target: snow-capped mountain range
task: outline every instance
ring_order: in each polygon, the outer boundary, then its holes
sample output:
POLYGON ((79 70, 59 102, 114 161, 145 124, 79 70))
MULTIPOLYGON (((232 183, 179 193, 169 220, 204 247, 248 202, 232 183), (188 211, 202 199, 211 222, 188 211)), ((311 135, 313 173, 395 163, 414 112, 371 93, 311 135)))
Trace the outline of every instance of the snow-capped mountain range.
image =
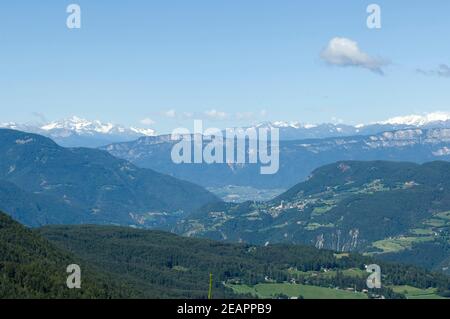
POLYGON ((54 121, 39 128, 45 131, 55 131, 59 130, 71 132, 75 132, 81 135, 106 134, 112 135, 117 134, 117 135, 124 134, 134 133, 139 135, 152 136, 156 133, 151 129, 141 129, 132 127, 128 128, 119 125, 115 125, 111 123, 103 123, 99 121, 90 121, 74 116, 74 117, 61 121, 54 121))
MULTIPOLYGON (((296 121, 277 121, 260 123, 252 127, 266 129, 279 128, 281 140, 291 140, 316 139, 348 136, 377 134, 382 132, 416 128, 430 129, 435 128, 450 128, 450 112, 435 112, 421 115, 411 115, 396 117, 383 121, 357 125, 325 123, 321 124, 306 124, 296 121)), ((127 127, 110 123, 106 123, 96 120, 87 120, 74 116, 67 119, 37 125, 33 124, 3 123, 0 127, 40 134, 51 138, 59 144, 68 147, 98 147, 110 144, 135 140, 141 137, 153 137, 157 140, 156 133, 153 129, 145 128, 127 127)))
POLYGON ((450 113, 446 112, 433 112, 435 113, 430 113, 423 115, 412 115, 395 117, 379 123, 380 124, 403 125, 407 125, 421 127, 433 124, 445 123, 450 121, 450 113))
POLYGON ((0 127, 18 130, 43 135, 49 137, 62 146, 69 147, 97 147, 112 143, 130 141, 145 136, 155 136, 155 131, 151 129, 144 129, 132 127, 125 127, 121 125, 117 125, 110 123, 104 123, 98 120, 92 121, 73 116, 73 117, 59 121, 55 121, 48 123, 39 125, 31 124, 5 123, 0 124, 0 127))
POLYGON ((306 124, 296 121, 287 122, 283 121, 267 122, 258 124, 253 128, 263 128, 267 129, 276 128, 280 129, 280 139, 285 140, 318 139, 323 138, 377 134, 382 132, 416 128, 430 129, 435 128, 450 128, 450 112, 435 112, 422 115, 410 115, 391 118, 387 120, 365 124, 353 125, 328 123, 318 124, 306 124))
MULTIPOLYGON (((362 128, 367 127, 375 125, 401 125, 417 127, 423 127, 429 125, 445 124, 445 123, 450 121, 450 112, 435 112, 431 113, 427 113, 422 115, 414 114, 411 115, 394 117, 387 120, 383 121, 374 122, 369 124, 360 124, 351 127, 362 128)), ((304 124, 298 121, 292 121, 288 122, 284 121, 276 121, 272 122, 260 123, 255 127, 260 127, 269 126, 278 128, 309 129, 313 129, 321 125, 332 125, 337 127, 342 126, 349 126, 351 125, 337 124, 304 124)))

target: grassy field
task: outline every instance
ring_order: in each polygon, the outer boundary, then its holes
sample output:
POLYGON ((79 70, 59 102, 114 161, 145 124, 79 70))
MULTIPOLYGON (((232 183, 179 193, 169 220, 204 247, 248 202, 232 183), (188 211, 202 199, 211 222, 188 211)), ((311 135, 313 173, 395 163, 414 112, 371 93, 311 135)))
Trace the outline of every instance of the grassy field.
POLYGON ((253 287, 246 285, 229 285, 235 292, 251 294, 260 298, 267 299, 275 298, 279 293, 290 297, 302 297, 305 299, 367 299, 368 297, 366 294, 358 292, 357 293, 349 291, 313 286, 305 285, 284 283, 282 284, 272 284, 267 283, 263 284, 259 284, 253 287))
POLYGON ((426 289, 421 289, 410 286, 395 286, 391 287, 395 292, 403 294, 409 299, 447 299, 436 294, 436 289, 432 288, 426 289))
POLYGON ((434 235, 434 231, 432 229, 428 228, 416 228, 418 229, 413 229, 411 230, 411 234, 422 236, 430 236, 434 235))
POLYGON ((400 251, 411 248, 413 243, 420 243, 434 240, 434 237, 430 236, 426 237, 400 237, 378 241, 373 243, 373 246, 383 251, 383 253, 399 252, 400 251))
MULTIPOLYGON (((330 278, 336 277, 337 273, 338 272, 333 270, 329 271, 320 271, 322 272, 311 271, 305 272, 299 271, 295 269, 290 269, 288 270, 289 274, 315 277, 330 278)), ((345 276, 350 277, 367 277, 368 275, 364 270, 353 268, 349 269, 345 269, 340 272, 345 276)))
POLYGON ((321 224, 315 223, 311 223, 307 225, 306 230, 313 231, 320 228, 330 228, 334 227, 334 224, 321 224))
POLYGON ((380 253, 392 253, 401 251, 406 249, 410 249, 414 243, 421 243, 434 240, 436 236, 436 232, 438 232, 440 228, 449 227, 450 225, 450 212, 441 212, 436 214, 432 217, 422 222, 422 227, 415 228, 409 231, 410 236, 404 236, 393 238, 386 239, 375 242, 371 245, 383 251, 380 253))
POLYGON ((340 259, 345 257, 349 257, 351 255, 348 253, 335 253, 334 256, 338 259, 340 259))
POLYGON ((433 227, 437 227, 437 228, 446 226, 446 225, 448 221, 444 219, 442 219, 432 218, 424 222, 425 225, 428 225, 433 227))
POLYGON ((444 212, 436 214, 436 217, 450 221, 450 212, 444 212))
POLYGON ((313 215, 320 215, 324 214, 328 212, 332 209, 333 209, 334 206, 330 206, 332 205, 328 206, 325 206, 315 207, 313 211, 313 215))

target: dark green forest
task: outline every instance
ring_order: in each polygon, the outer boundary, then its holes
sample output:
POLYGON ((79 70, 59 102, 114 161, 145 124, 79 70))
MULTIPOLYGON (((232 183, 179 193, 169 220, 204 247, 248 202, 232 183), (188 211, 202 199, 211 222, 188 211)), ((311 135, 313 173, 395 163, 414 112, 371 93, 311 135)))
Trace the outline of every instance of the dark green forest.
MULTIPOLYGON (((214 294, 216 298, 233 297, 231 291, 224 287, 224 283, 236 283, 252 285, 264 282, 269 278, 275 282, 288 282, 294 280, 298 283, 309 284, 325 287, 355 287, 364 289, 367 276, 357 277, 346 277, 342 271, 346 269, 355 268, 364 270, 364 266, 376 262, 383 268, 383 280, 385 285, 409 285, 421 288, 434 287, 445 293, 450 287, 449 276, 429 272, 416 267, 376 261, 358 254, 350 254, 338 257, 334 252, 301 245, 271 245, 266 247, 241 244, 230 244, 203 239, 185 238, 168 233, 156 231, 141 230, 119 227, 89 226, 57 226, 42 228, 36 231, 59 247, 77 255, 99 268, 113 274, 122 281, 129 283, 145 296, 153 298, 167 297, 174 298, 205 298, 208 287, 209 272, 214 275, 214 294), (290 273, 289 269, 295 269, 301 272, 318 271, 322 269, 337 270, 335 277, 315 280, 290 273)), ((392 298, 402 298, 402 296, 394 293, 389 289, 382 289, 383 295, 392 298)))
POLYGON ((271 245, 266 247, 243 244, 231 244, 204 239, 186 238, 163 232, 111 226, 54 226, 31 230, 14 221, 4 214, 0 214, 0 298, 157 298, 188 298, 203 299, 208 296, 209 274, 213 275, 213 298, 245 298, 251 295, 237 295, 227 284, 238 284, 253 285, 269 281, 281 283, 292 282, 315 286, 335 288, 354 287, 359 290, 364 289, 367 276, 364 272, 364 266, 376 262, 383 268, 383 289, 375 292, 389 298, 404 298, 402 294, 393 292, 388 285, 408 285, 420 288, 437 288, 441 295, 447 295, 450 288, 450 280, 448 276, 423 270, 416 267, 387 262, 382 262, 357 254, 338 255, 331 251, 296 245, 271 245), (66 287, 66 267, 70 264, 79 264, 82 270, 82 288, 71 290, 66 287), (316 278, 303 274, 324 269, 333 271, 336 275, 316 278), (349 269, 361 269, 363 276, 349 276, 344 272, 349 269))
POLYGON ((125 284, 117 282, 113 277, 90 266, 86 262, 70 253, 57 248, 39 235, 17 223, 4 214, 0 212, 0 298, 4 299, 27 298, 107 298, 124 298, 133 296, 133 290, 125 284), (82 269, 82 277, 83 289, 68 289, 66 285, 67 274, 66 267, 71 264, 79 264, 82 269))

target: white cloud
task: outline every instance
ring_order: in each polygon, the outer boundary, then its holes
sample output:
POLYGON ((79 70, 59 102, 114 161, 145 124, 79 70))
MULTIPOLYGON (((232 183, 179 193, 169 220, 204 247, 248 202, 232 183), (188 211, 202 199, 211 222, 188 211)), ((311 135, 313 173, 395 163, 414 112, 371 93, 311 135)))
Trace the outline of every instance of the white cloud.
POLYGON ((239 120, 251 120, 255 119, 255 114, 252 112, 240 112, 236 113, 236 119, 239 120))
POLYGON ((213 120, 224 120, 228 118, 230 116, 226 113, 221 111, 217 111, 216 109, 211 109, 213 110, 208 110, 204 112, 205 116, 210 119, 213 120))
POLYGON ((258 120, 267 116, 267 112, 266 110, 262 110, 258 112, 237 112, 235 115, 236 120, 258 120))
MULTIPOLYGON (((233 119, 240 120, 255 120, 266 117, 268 113, 264 110, 252 112, 244 112, 229 113, 215 109, 211 109, 198 112, 178 112, 173 109, 159 113, 163 116, 167 118, 174 119, 187 120, 194 119, 200 119, 217 121, 221 121, 233 119)), ((140 123, 147 125, 151 125, 156 123, 150 119, 143 119, 140 123)))
POLYGON ((163 115, 166 117, 171 118, 175 118, 177 115, 176 111, 173 109, 163 112, 163 115))
POLYGON ((383 67, 389 63, 382 59, 371 56, 360 49, 357 42, 347 38, 336 37, 331 40, 326 48, 321 54, 321 58, 329 64, 338 66, 347 67, 349 66, 365 68, 373 72, 380 74, 384 74, 383 67))
POLYGON ((144 125, 151 126, 149 125, 154 125, 155 123, 155 121, 150 118, 145 118, 141 120, 140 123, 144 125))
POLYGON ((428 76, 432 76, 447 77, 447 78, 450 77, 450 66, 449 66, 446 64, 440 64, 436 69, 430 70, 417 69, 417 72, 428 76))

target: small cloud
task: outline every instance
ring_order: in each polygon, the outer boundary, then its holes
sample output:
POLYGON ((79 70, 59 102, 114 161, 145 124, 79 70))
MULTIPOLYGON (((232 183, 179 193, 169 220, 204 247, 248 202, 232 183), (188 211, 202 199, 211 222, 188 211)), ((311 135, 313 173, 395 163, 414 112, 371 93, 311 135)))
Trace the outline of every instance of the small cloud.
POLYGON ((416 71, 421 74, 428 76, 436 76, 448 78, 450 77, 450 66, 449 66, 446 64, 441 64, 435 69, 430 70, 418 69, 416 71))
POLYGON ((229 117, 227 113, 220 111, 218 111, 214 109, 206 111, 205 110, 204 114, 206 117, 212 120, 224 120, 228 118, 229 117))
POLYGON ((321 58, 330 65, 345 67, 360 67, 382 75, 384 74, 383 67, 389 64, 386 60, 379 58, 373 57, 362 51, 359 47, 357 42, 347 38, 336 37, 331 40, 326 48, 321 54, 321 58))
POLYGON ((163 115, 166 117, 171 118, 175 118, 177 115, 176 111, 173 109, 163 112, 163 115))
POLYGON ((150 118, 145 118, 141 120, 140 123, 144 125, 151 126, 149 125, 154 125, 155 123, 155 121, 150 118))
POLYGON ((262 110, 258 112, 238 112, 235 114, 235 118, 238 120, 258 120, 267 116, 267 112, 266 110, 262 110))
MULTIPOLYGON (((268 115, 266 110, 257 111, 253 112, 245 112, 229 113, 215 109, 211 109, 199 112, 177 112, 173 109, 159 113, 163 116, 171 119, 188 120, 196 118, 196 119, 200 119, 216 121, 221 121, 233 119, 240 120, 257 120, 261 118, 264 118, 268 115)), ((140 123, 147 125, 151 125, 156 123, 150 119, 143 119, 140 123)))

